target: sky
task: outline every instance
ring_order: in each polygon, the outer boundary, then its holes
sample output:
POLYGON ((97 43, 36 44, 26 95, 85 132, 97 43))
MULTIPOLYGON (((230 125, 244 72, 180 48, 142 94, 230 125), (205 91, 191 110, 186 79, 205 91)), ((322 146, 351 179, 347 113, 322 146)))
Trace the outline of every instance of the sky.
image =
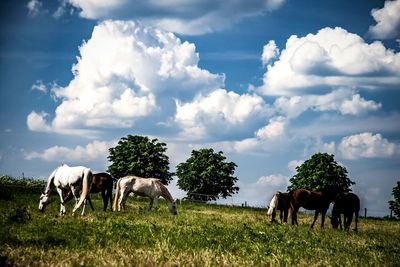
MULTIPOLYGON (((369 215, 382 216, 389 214, 388 205, 392 190, 400 176, 400 1, 357 0, 299 1, 288 0, 218 1, 213 0, 195 1, 170 0, 160 1, 19 0, 0 2, 0 174, 46 179, 53 169, 62 163, 88 166, 95 172, 105 171, 110 164, 107 159, 109 147, 114 147, 120 138, 129 134, 150 136, 166 143, 171 169, 188 158, 193 149, 208 148, 223 152, 227 159, 237 164, 235 175, 238 179, 239 193, 221 203, 246 204, 254 206, 267 206, 275 190, 285 191, 298 166, 317 152, 334 153, 336 161, 347 169, 349 178, 356 183, 351 189, 361 197, 362 209, 367 208, 369 215)), ((176 185, 176 177, 168 187, 176 199, 186 195, 176 185)))

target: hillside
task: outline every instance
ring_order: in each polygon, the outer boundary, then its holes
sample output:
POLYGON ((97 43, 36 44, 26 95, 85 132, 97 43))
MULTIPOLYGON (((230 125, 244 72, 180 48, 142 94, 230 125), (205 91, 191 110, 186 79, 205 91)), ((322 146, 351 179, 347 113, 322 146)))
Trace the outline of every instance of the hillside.
POLYGON ((0 244, 1 266, 5 263, 18 266, 32 265, 37 266, 70 266, 74 265, 95 266, 216 266, 258 266, 262 265, 335 266, 398 266, 400 259, 400 222, 374 219, 361 219, 358 232, 349 232, 335 231, 328 225, 322 231, 319 226, 311 231, 308 226, 312 218, 303 214, 299 216, 299 226, 272 224, 268 222, 265 209, 260 209, 184 203, 178 205, 178 216, 170 214, 164 202, 160 202, 160 209, 153 211, 147 211, 147 202, 130 197, 127 202, 127 210, 123 212, 103 212, 100 195, 93 195, 95 209, 94 213, 88 208, 85 216, 71 215, 72 201, 67 208, 67 216, 59 217, 59 198, 52 194, 52 202, 44 213, 37 211, 39 193, 18 191, 8 195, 7 200, 0 196, 0 244))

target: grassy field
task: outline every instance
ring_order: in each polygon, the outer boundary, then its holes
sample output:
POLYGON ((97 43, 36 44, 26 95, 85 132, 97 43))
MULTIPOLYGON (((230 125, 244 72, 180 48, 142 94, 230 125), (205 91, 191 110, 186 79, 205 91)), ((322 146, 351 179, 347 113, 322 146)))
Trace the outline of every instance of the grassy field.
POLYGON ((67 216, 59 217, 59 198, 55 195, 51 196, 53 201, 44 214, 37 211, 39 194, 31 192, 19 192, 7 195, 5 199, 0 196, 0 265, 25 266, 196 266, 286 266, 290 265, 305 266, 400 266, 400 222, 374 219, 361 219, 359 232, 345 232, 333 230, 329 225, 324 229, 309 230, 311 216, 299 215, 299 226, 272 224, 267 221, 265 209, 258 209, 186 203, 178 205, 178 217, 170 214, 165 204, 161 202, 159 210, 148 211, 146 202, 130 198, 125 212, 103 212, 100 196, 93 196, 96 212, 88 209, 85 216, 71 215, 72 203, 67 207, 67 216))

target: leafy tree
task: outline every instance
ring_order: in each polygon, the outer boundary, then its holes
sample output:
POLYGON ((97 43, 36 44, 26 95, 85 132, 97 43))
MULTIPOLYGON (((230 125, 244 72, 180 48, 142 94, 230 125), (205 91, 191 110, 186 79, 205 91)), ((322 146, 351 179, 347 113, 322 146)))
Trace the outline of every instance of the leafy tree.
POLYGON ((238 166, 233 162, 226 162, 226 157, 224 156, 222 151, 215 153, 213 149, 201 149, 199 150, 193 150, 190 157, 184 162, 177 165, 176 174, 178 176, 178 180, 177 184, 179 188, 188 192, 191 199, 202 200, 202 201, 215 200, 220 197, 225 198, 239 192, 239 187, 235 186, 238 178, 233 176, 235 169, 238 166), (202 195, 195 195, 198 194, 205 194, 208 196, 202 195))
POLYGON ((299 188, 303 188, 311 190, 328 189, 342 191, 349 191, 351 185, 356 184, 348 178, 346 168, 338 164, 334 159, 334 155, 326 153, 315 153, 312 157, 296 168, 297 172, 290 180, 291 184, 288 188, 288 190, 299 188))
POLYGON ((169 158, 165 153, 167 148, 165 143, 159 143, 157 138, 150 140, 147 136, 127 135, 129 136, 121 138, 116 147, 108 149, 110 153, 108 157, 109 161, 113 163, 108 168, 108 172, 114 177, 123 177, 129 175, 134 175, 147 178, 152 177, 160 179, 164 184, 168 184, 172 179, 172 173, 169 172, 169 158))
POLYGON ((389 206, 390 210, 392 210, 396 217, 400 218, 400 181, 398 181, 396 186, 393 188, 392 193, 394 200, 390 200, 389 202, 389 206))

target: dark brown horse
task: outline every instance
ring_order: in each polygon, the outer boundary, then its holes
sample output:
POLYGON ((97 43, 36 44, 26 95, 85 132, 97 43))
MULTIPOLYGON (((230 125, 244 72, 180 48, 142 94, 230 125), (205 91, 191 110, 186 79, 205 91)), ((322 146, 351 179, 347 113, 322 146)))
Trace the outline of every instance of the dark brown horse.
POLYGON ((269 207, 267 214, 271 217, 271 222, 275 222, 276 212, 278 209, 280 212, 280 222, 287 222, 288 214, 289 206, 290 208, 288 197, 288 193, 284 193, 277 191, 271 201, 269 207))
POLYGON ((353 217, 353 213, 355 213, 355 231, 359 230, 357 228, 360 206, 360 200, 358 196, 353 193, 347 192, 345 193, 341 193, 337 195, 332 211, 331 223, 333 228, 337 229, 339 224, 342 231, 341 213, 344 215, 344 229, 349 230, 353 217))
POLYGON ((337 195, 337 191, 329 190, 314 191, 303 189, 296 189, 289 192, 289 196, 290 206, 291 210, 292 224, 298 224, 297 219, 297 213, 300 207, 302 207, 308 210, 315 210, 314 219, 311 227, 312 229, 318 217, 318 214, 321 213, 321 227, 324 227, 325 217, 327 211, 329 207, 330 203, 334 201, 337 195))
MULTIPOLYGON (((103 201, 103 207, 104 211, 106 211, 108 203, 108 199, 110 203, 110 209, 112 212, 112 202, 113 182, 113 178, 107 173, 98 173, 93 175, 93 180, 91 189, 90 193, 97 193, 101 192, 102 197, 103 201)), ((91 202, 89 202, 89 203, 93 209, 91 202)))

